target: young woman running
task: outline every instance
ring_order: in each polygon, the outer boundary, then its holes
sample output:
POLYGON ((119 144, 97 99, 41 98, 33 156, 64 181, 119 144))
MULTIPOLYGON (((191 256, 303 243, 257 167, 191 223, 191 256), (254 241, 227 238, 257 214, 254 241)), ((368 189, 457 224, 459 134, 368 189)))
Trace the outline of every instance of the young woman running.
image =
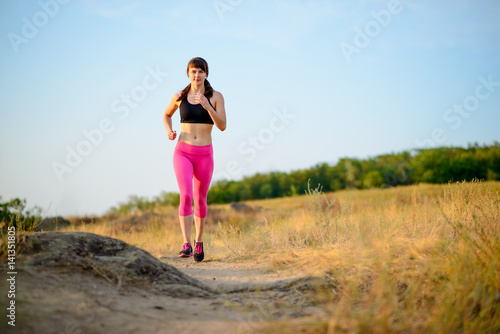
POLYGON ((190 242, 191 230, 194 221, 196 232, 194 252, 194 261, 199 262, 204 259, 203 242, 202 238, 207 214, 207 195, 212 176, 214 164, 211 132, 214 124, 223 132, 226 128, 226 116, 223 97, 220 92, 214 91, 207 79, 209 71, 207 62, 203 58, 197 57, 190 60, 187 67, 187 75, 190 79, 190 84, 183 90, 173 96, 164 114, 164 124, 170 140, 175 140, 177 135, 172 126, 172 116, 176 110, 180 109, 181 132, 174 152, 173 163, 180 194, 179 217, 181 229, 184 240, 184 245, 179 253, 179 257, 188 257, 193 256, 193 249, 190 242), (193 214, 192 206, 193 200, 195 209, 193 214))

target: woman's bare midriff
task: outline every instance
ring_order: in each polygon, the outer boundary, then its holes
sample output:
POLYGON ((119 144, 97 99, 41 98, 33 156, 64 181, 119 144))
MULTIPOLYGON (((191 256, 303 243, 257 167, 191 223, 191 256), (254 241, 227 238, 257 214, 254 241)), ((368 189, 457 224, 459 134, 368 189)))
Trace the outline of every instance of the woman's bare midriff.
POLYGON ((211 133, 213 125, 211 124, 186 123, 185 123, 181 123, 181 133, 179 137, 179 141, 192 145, 197 146, 203 146, 212 144, 212 140, 211 133))

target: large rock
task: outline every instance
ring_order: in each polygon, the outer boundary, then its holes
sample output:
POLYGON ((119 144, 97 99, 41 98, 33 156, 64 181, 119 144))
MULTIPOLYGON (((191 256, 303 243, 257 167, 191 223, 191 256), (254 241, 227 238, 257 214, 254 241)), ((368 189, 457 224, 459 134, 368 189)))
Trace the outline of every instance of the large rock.
POLYGON ((184 274, 173 267, 162 262, 143 250, 117 239, 85 232, 42 232, 27 234, 18 234, 18 263, 22 266, 67 267, 87 272, 118 284, 127 283, 140 284, 171 296, 185 298, 194 296, 201 297, 209 297, 213 291, 197 280, 184 274))
POLYGON ((38 231, 53 231, 61 229, 69 226, 71 222, 67 220, 62 217, 58 216, 59 217, 52 217, 43 219, 36 227, 35 230, 38 231))
POLYGON ((234 210, 238 212, 249 213, 261 211, 259 210, 262 208, 258 207, 254 207, 250 206, 247 204, 239 202, 235 202, 230 205, 230 207, 234 210))

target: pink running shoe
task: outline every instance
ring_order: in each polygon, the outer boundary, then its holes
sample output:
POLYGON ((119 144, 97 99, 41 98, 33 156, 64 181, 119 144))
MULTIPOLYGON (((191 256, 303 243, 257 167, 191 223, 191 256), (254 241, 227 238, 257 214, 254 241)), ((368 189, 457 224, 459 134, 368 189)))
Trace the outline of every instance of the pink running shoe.
POLYGON ((182 249, 179 253, 179 257, 181 258, 185 258, 193 256, 193 251, 192 247, 190 243, 185 243, 182 248, 182 249))
POLYGON ((194 260, 195 262, 199 262, 203 261, 204 257, 203 244, 203 242, 195 242, 194 260))

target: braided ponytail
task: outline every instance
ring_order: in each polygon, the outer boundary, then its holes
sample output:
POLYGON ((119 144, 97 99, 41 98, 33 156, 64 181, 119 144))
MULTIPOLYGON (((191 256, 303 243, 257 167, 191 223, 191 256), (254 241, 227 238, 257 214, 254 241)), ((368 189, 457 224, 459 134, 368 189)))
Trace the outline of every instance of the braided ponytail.
POLYGON ((205 90, 204 94, 207 99, 211 98, 213 95, 214 90, 207 79, 205 79, 204 84, 205 90))

